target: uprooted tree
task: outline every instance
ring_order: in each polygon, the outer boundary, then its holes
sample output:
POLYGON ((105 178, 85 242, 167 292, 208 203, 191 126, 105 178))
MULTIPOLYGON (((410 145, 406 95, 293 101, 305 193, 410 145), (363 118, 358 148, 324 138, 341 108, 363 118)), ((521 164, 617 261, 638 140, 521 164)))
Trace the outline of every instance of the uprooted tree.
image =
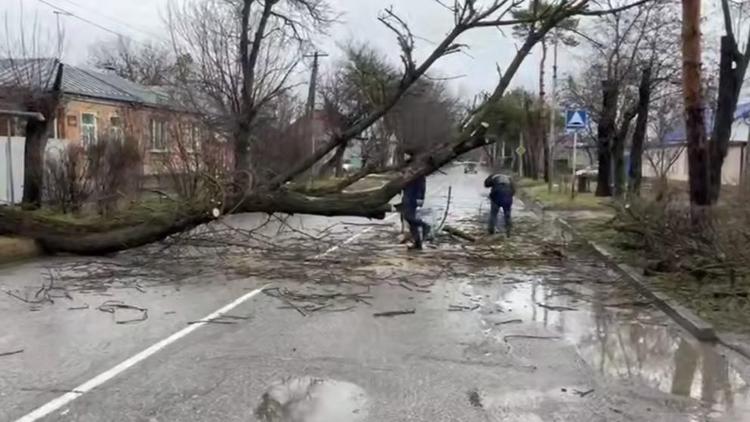
MULTIPOLYGON (((248 175, 251 164, 249 153, 255 119, 269 99, 288 89, 288 77, 294 67, 287 66, 281 74, 272 71, 280 68, 270 62, 275 52, 273 36, 286 37, 274 41, 280 43, 303 36, 306 28, 326 21, 326 4, 320 0, 229 1, 207 0, 188 4, 199 16, 200 20, 176 19, 192 46, 193 73, 189 78, 190 98, 197 102, 208 100, 218 120, 228 125, 227 135, 234 148, 235 179, 215 199, 177 204, 168 210, 91 225, 56 223, 12 208, 0 208, 0 230, 33 237, 51 252, 67 252, 83 254, 102 254, 146 244, 216 219, 215 207, 222 213, 260 212, 381 217, 390 209, 388 202, 408 182, 418 176, 428 174, 462 154, 487 144, 485 119, 488 105, 498 101, 504 94, 516 72, 533 47, 561 22, 574 16, 598 16, 627 9, 646 0, 609 10, 589 10, 589 0, 560 1, 552 4, 530 17, 539 23, 527 35, 514 57, 505 69, 495 89, 475 111, 456 137, 432 147, 401 168, 382 187, 362 192, 337 192, 318 196, 289 189, 287 183, 383 118, 439 58, 461 51, 460 36, 471 29, 517 25, 523 21, 507 17, 523 2, 495 0, 484 5, 475 0, 460 0, 446 6, 454 16, 454 26, 420 63, 415 56, 415 39, 406 22, 390 9, 385 11, 379 19, 397 35, 403 67, 396 90, 378 106, 363 111, 344 129, 335 133, 309 157, 289 167, 287 171, 267 180, 252 180, 248 175), (211 37, 222 31, 230 31, 225 36, 211 37), (222 26, 214 28, 204 28, 213 22, 222 26), (221 12, 219 22, 214 21, 221 12)), ((295 59, 281 55, 274 58, 287 64, 295 59)))

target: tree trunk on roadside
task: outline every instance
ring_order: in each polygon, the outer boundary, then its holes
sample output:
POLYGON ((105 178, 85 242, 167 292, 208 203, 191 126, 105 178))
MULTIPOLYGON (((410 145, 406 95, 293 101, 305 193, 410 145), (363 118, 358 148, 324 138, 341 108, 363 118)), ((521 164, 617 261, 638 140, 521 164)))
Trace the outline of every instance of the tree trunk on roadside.
POLYGON ((719 199, 722 181, 722 169, 728 150, 740 87, 742 81, 738 71, 735 67, 734 52, 734 46, 729 36, 722 36, 721 41, 718 101, 711 142, 708 143, 709 157, 708 179, 709 183, 709 204, 715 204, 719 199))
POLYGON ((624 196, 626 189, 627 178, 625 164, 624 152, 628 135, 632 121, 635 117, 637 112, 637 107, 633 106, 625 111, 622 122, 613 139, 612 148, 612 154, 614 167, 613 171, 614 177, 614 196, 620 198, 624 196))
POLYGON ((26 136, 24 150, 24 183, 22 202, 24 207, 28 209, 35 209, 40 207, 42 203, 46 147, 48 138, 53 128, 55 116, 60 103, 63 71, 63 64, 57 65, 51 92, 43 93, 36 99, 33 94, 28 109, 41 113, 46 120, 42 121, 28 119, 26 127, 26 136))
POLYGON ((611 182, 612 164, 612 154, 611 149, 613 136, 615 135, 615 122, 617 110, 617 104, 619 92, 616 82, 609 80, 602 81, 603 105, 601 118, 598 127, 597 139, 598 157, 598 171, 596 196, 601 197, 607 197, 612 196, 611 182))
POLYGON ((648 116, 651 93, 651 67, 647 66, 643 71, 639 87, 636 123, 632 139, 630 158, 630 164, 631 168, 628 186, 628 191, 636 196, 640 196, 640 191, 642 179, 642 164, 643 154, 648 122, 648 116))
POLYGON ((23 197, 22 201, 24 208, 31 209, 36 209, 41 207, 42 201, 44 173, 44 157, 51 124, 50 120, 52 116, 45 116, 46 121, 40 121, 29 119, 26 126, 26 134, 24 154, 24 166, 23 197))
POLYGON ((710 158, 706 133, 704 106, 701 89, 701 42, 700 23, 701 15, 700 6, 701 0, 682 0, 683 23, 682 32, 683 80, 683 92, 685 108, 685 121, 689 168, 689 186, 691 203, 700 206, 711 205, 709 172, 710 164, 710 158))

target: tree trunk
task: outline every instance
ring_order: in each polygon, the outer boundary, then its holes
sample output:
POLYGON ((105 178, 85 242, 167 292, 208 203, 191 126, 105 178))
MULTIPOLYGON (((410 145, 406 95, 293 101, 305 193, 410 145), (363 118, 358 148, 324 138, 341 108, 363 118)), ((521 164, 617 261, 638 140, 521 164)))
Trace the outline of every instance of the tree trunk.
POLYGON ((709 198, 710 204, 714 204, 718 201, 721 189, 722 179, 722 169, 728 150, 741 81, 741 78, 734 66, 735 62, 733 58, 734 46, 729 36, 723 36, 721 40, 718 102, 711 140, 708 146, 709 150, 709 166, 708 170, 709 190, 709 198))
POLYGON ((630 157, 630 175, 628 187, 629 192, 639 197, 642 179, 642 162, 644 146, 648 122, 648 116, 651 92, 651 67, 647 66, 643 71, 639 87, 636 126, 633 134, 630 157))
POLYGON ((598 127, 597 139, 598 159, 598 172, 596 196, 601 197, 607 197, 612 196, 611 182, 612 164, 611 143, 615 130, 615 120, 617 111, 618 89, 616 82, 611 80, 602 81, 603 102, 602 115, 598 127))
POLYGON ((612 145, 612 154, 614 165, 614 195, 619 198, 623 197, 625 193, 626 180, 626 174, 624 153, 627 137, 632 121, 635 117, 637 112, 637 107, 628 108, 623 116, 621 126, 616 133, 612 145))
MULTIPOLYGON (((311 197, 300 193, 278 188, 290 177, 309 167, 308 163, 315 162, 332 148, 349 139, 352 133, 360 133, 375 116, 370 117, 345 133, 336 137, 312 157, 271 182, 251 192, 244 191, 226 201, 224 209, 235 213, 252 212, 281 213, 305 213, 328 216, 349 215, 381 219, 392 207, 387 203, 410 181, 430 173, 465 153, 486 145, 486 129, 482 123, 486 113, 484 105, 453 141, 437 145, 431 150, 417 156, 415 160, 396 177, 380 188, 361 192, 344 193, 322 197, 311 197)), ((191 203, 189 208, 183 209, 176 206, 173 213, 162 212, 145 221, 126 223, 119 219, 105 228, 98 224, 82 224, 41 221, 40 217, 8 207, 0 207, 0 232, 7 232, 34 238, 49 252, 66 252, 78 254, 104 254, 135 247, 163 239, 168 236, 211 221, 210 208, 191 203)), ((527 39, 519 50, 487 102, 496 101, 501 98, 518 68, 538 39, 536 35, 527 39)), ((548 23, 543 29, 548 32, 553 23, 548 23)), ((235 151, 241 146, 236 144, 235 151)))
POLYGON ((239 122, 239 123, 234 135, 234 152, 233 156, 234 160, 234 176, 235 192, 246 192, 250 186, 251 157, 250 148, 251 131, 249 122, 239 122))
POLYGON ((51 92, 44 93, 37 98, 31 98, 30 110, 40 112, 46 120, 40 121, 31 119, 27 120, 24 156, 24 185, 22 202, 25 208, 40 208, 42 201, 43 191, 46 145, 60 102, 63 71, 63 65, 59 64, 56 68, 56 72, 51 92))
POLYGON ((701 0, 682 0, 683 21, 682 34, 683 78, 683 91, 685 110, 686 141, 688 149, 690 198, 692 204, 702 206, 711 204, 709 172, 710 162, 704 116, 704 107, 701 89, 701 56, 700 7, 701 0))
POLYGON ((50 119, 48 117, 45 121, 40 121, 29 119, 26 126, 26 133, 24 155, 24 169, 23 192, 23 206, 28 209, 36 209, 40 207, 42 203, 43 182, 44 168, 44 159, 47 141, 49 136, 50 119))

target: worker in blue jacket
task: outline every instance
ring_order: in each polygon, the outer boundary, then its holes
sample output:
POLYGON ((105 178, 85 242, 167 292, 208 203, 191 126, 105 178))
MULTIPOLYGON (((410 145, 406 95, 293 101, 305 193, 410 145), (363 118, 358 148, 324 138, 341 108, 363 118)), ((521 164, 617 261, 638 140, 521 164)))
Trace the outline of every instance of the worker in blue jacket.
MULTIPOLYGON (((417 210, 423 206, 425 197, 426 187, 426 176, 419 176, 410 182, 403 188, 402 203, 402 211, 404 218, 408 224, 413 243, 408 249, 421 250, 423 247, 423 239, 429 238, 431 227, 419 217, 417 210)), ((407 162, 411 161, 413 157, 412 153, 406 152, 407 162)))
POLYGON ((503 210, 506 235, 510 237, 511 227, 511 211, 513 202, 513 198, 515 194, 515 184, 510 176, 501 173, 497 173, 489 176, 484 183, 485 188, 490 188, 490 195, 491 205, 489 223, 489 233, 494 234, 496 230, 499 211, 501 209, 503 210))

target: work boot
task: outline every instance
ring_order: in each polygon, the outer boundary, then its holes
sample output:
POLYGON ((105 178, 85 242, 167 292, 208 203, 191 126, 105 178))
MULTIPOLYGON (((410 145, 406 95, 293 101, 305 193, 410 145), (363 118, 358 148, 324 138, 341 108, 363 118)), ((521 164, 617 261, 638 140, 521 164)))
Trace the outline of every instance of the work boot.
POLYGON ((414 243, 410 245, 409 245, 407 249, 410 251, 419 251, 423 250, 423 247, 421 243, 414 243))

